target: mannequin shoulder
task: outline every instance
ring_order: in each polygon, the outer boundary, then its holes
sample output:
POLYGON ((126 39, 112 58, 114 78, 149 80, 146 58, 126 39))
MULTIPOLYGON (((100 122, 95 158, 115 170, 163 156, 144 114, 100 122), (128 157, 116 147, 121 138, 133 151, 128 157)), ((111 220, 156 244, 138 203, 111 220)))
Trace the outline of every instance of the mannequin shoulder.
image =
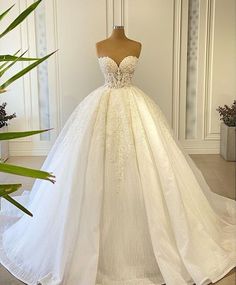
POLYGON ((108 41, 107 40, 108 39, 102 40, 98 42, 97 41, 95 45, 98 56, 100 53, 100 51, 104 49, 104 47, 106 47, 108 41))
POLYGON ((132 40, 130 40, 133 44, 141 48, 142 47, 142 43, 138 41, 132 40))
POLYGON ((140 54, 142 47, 142 43, 134 40, 130 40, 130 44, 131 44, 134 51, 138 54, 140 54))
POLYGON ((109 44, 109 40, 107 39, 103 39, 105 40, 102 40, 98 42, 96 42, 96 45, 95 43, 97 50, 106 46, 109 44))
POLYGON ((105 43, 106 45, 107 39, 103 39, 105 40, 102 40, 98 42, 97 41, 95 45, 97 46, 95 47, 103 46, 105 43))

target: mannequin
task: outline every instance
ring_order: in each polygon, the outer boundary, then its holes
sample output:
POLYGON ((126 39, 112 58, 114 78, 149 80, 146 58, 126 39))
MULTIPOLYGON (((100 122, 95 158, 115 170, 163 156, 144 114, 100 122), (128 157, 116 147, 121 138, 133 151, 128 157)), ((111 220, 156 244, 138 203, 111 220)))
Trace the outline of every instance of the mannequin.
POLYGON ((139 57, 141 51, 142 45, 141 43, 130 39, 126 37, 124 29, 124 26, 114 26, 112 33, 107 39, 100 41, 96 43, 96 48, 98 57, 103 57, 108 56, 111 58, 119 65, 122 60, 126 57, 130 55, 134 56, 139 57))

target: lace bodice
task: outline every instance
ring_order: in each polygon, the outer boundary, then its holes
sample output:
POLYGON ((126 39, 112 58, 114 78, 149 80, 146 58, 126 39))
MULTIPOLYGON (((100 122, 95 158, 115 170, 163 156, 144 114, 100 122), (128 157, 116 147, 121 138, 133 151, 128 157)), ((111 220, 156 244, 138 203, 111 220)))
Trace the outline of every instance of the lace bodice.
POLYGON ((125 86, 130 86, 132 83, 132 78, 135 70, 136 64, 138 61, 138 57, 131 55, 130 56, 126 56, 120 63, 119 65, 111 58, 107 56, 100 57, 98 58, 101 70, 104 75, 105 81, 105 85, 111 88, 121 88, 125 86))

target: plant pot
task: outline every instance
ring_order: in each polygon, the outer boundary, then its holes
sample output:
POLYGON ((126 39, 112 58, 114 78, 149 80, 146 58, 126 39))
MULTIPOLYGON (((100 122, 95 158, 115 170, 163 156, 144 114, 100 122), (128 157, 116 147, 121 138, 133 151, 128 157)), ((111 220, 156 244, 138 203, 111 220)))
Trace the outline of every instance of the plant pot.
MULTIPOLYGON (((7 141, 0 141, 0 160, 1 162, 5 162, 8 159, 9 155, 9 142, 7 141)), ((5 127, 0 128, 0 133, 6 132, 8 131, 8 127, 7 126, 3 126, 5 127)))
POLYGON ((220 128, 220 153, 223 158, 228 161, 236 161, 236 127, 230 127, 225 124, 226 123, 221 123, 220 128))

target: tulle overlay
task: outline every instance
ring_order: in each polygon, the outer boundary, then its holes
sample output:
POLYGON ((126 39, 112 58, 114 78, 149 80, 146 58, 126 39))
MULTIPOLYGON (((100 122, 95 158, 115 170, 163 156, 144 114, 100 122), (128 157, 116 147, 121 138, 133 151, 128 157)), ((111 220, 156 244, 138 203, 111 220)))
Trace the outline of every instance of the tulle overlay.
POLYGON ((37 179, 29 195, 26 191, 19 199, 35 214, 33 218, 23 215, 8 203, 3 202, 0 218, 1 231, 0 250, 0 262, 16 277, 26 283, 32 285, 39 283, 43 285, 155 285, 159 284, 176 285, 192 284, 203 285, 219 280, 236 265, 236 201, 212 193, 200 171, 178 142, 174 135, 158 105, 138 87, 133 85, 121 88, 109 88, 104 85, 91 92, 75 109, 68 119, 41 168, 56 175, 56 184, 37 179))

